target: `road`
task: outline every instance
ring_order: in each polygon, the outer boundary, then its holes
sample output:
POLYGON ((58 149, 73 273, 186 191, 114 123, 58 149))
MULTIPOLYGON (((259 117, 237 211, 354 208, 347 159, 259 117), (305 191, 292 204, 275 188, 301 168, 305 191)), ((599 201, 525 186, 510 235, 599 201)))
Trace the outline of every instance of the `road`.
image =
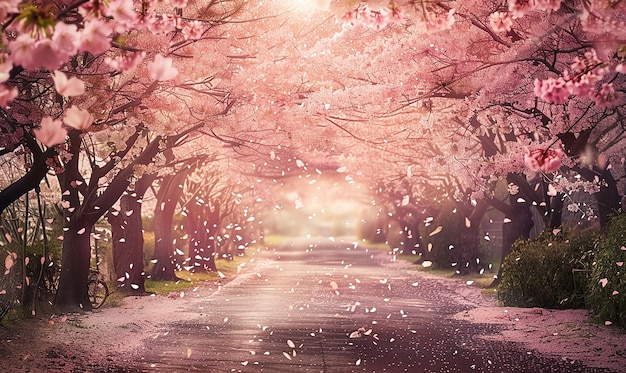
POLYGON ((189 321, 168 323, 138 354, 135 365, 130 370, 149 372, 460 372, 592 372, 598 371, 565 361, 540 356, 513 344, 485 340, 479 336, 494 333, 499 326, 467 323, 449 317, 468 308, 467 304, 440 282, 425 278, 415 271, 392 261, 392 256, 377 250, 369 250, 352 242, 324 239, 316 241, 294 241, 284 245, 275 254, 275 259, 257 263, 211 296, 199 298, 188 304, 183 312, 195 313, 199 316, 189 321))

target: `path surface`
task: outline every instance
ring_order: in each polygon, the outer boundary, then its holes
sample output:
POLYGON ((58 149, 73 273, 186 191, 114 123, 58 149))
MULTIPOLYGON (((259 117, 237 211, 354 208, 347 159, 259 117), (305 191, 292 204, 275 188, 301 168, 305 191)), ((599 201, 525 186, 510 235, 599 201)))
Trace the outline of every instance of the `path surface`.
POLYGON ((186 295, 179 312, 186 317, 159 325, 157 332, 124 363, 118 363, 117 369, 121 371, 170 372, 461 372, 597 372, 605 370, 587 368, 577 361, 544 357, 517 344, 481 338, 498 332, 500 325, 471 323, 451 316, 476 307, 475 301, 450 290, 444 282, 427 278, 402 264, 392 262, 388 254, 366 249, 350 242, 335 242, 325 239, 319 242, 298 241, 285 245, 275 254, 277 259, 257 264, 252 271, 245 272, 209 296, 186 295))

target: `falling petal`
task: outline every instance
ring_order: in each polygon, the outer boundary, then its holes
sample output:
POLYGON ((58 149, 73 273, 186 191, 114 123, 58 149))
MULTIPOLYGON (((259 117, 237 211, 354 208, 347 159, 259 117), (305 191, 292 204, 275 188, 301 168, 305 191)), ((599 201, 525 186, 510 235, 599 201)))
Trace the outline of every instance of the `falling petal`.
POLYGON ((226 277, 221 271, 217 271, 217 273, 220 278, 224 278, 226 277))
POLYGON ((467 282, 466 280, 466 285, 470 286, 471 285, 475 282, 472 280, 468 280, 467 282))
POLYGON ((5 267, 7 271, 8 272, 14 264, 14 261, 12 256, 11 255, 7 255, 7 256, 5 259, 5 267))
POLYGON ((298 159, 296 159, 296 163, 297 167, 301 168, 304 167, 304 162, 302 160, 298 159))
POLYGON ((518 198, 517 201, 518 203, 522 203, 526 202, 526 200, 522 198, 518 198))
POLYGON ((614 296, 619 294, 619 291, 614 290, 612 293, 613 297, 614 296))
POLYGON ((557 235, 561 232, 561 229, 553 229, 552 233, 556 236, 557 235))
POLYGON ((512 220, 509 218, 505 217, 503 221, 503 223, 511 223, 512 220))
POLYGON ((283 354, 288 360, 292 360, 291 356, 287 352, 283 352, 283 354))
POLYGON ((342 166, 338 168, 337 167, 336 172, 341 173, 343 173, 347 171, 347 167, 346 166, 342 166))
POLYGON ((608 284, 608 280, 607 278, 603 278, 599 280, 599 282, 602 286, 604 288, 608 284))
POLYGON ((191 358, 190 357, 192 353, 192 352, 191 348, 187 348, 187 358, 191 358))
POLYGON ((607 326, 613 325, 612 324, 612 322, 607 320, 604 324, 607 326))
POLYGON ((621 267, 625 264, 623 263, 625 262, 621 261, 616 263, 617 265, 617 266, 621 267))
POLYGON ((333 290, 337 290, 338 289, 338 285, 335 281, 331 281, 330 284, 330 285, 333 290))
POLYGON ((419 285, 419 282, 413 282, 412 285, 413 286, 415 287, 419 285))
POLYGON ((557 191, 553 185, 552 184, 548 184, 548 190, 547 195, 550 196, 555 196, 557 195, 557 191))
POLYGON ((80 235, 81 235, 85 233, 86 230, 87 229, 83 228, 81 229, 76 233, 80 235))
POLYGON ((291 340, 287 340, 287 345, 291 348, 293 349, 294 347, 295 349, 295 345, 293 341, 291 340))
POLYGON ((429 234, 429 236, 433 236, 439 233, 443 230, 443 226, 439 226, 429 234))
POLYGON ((431 267, 433 263, 431 262, 433 261, 423 261, 421 265, 426 268, 431 267))

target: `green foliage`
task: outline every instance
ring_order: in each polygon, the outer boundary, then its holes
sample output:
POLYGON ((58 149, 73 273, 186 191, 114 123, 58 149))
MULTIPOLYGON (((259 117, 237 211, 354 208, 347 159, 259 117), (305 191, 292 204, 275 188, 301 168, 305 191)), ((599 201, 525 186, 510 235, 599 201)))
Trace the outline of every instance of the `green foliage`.
POLYGON ((589 269, 594 259, 595 246, 597 242, 597 234, 592 232, 576 233, 565 231, 554 234, 552 230, 545 230, 537 238, 529 240, 519 240, 514 243, 511 253, 505 258, 503 275, 497 294, 499 300, 506 306, 558 308, 580 308, 585 306, 584 290, 587 280, 585 272, 574 272, 573 269, 584 270, 589 269))
POLYGON ((598 246, 598 252, 595 258, 595 263, 592 267, 591 277, 587 287, 588 293, 588 305, 595 313, 597 321, 604 323, 608 321, 622 328, 626 327, 626 268, 625 264, 626 260, 626 213, 614 218, 603 234, 598 246))

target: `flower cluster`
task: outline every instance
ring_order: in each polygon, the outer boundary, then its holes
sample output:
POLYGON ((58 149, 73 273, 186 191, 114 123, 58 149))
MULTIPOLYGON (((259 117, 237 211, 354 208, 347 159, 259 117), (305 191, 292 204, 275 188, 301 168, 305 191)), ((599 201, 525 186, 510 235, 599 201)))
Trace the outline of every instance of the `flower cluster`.
POLYGON ((562 0, 508 0, 508 4, 509 12, 512 14, 513 18, 521 18, 526 14, 534 10, 551 11, 555 11, 559 9, 561 4, 562 0))
POLYGON ((553 172, 559 169, 562 163, 562 157, 564 156, 564 152, 559 148, 553 149, 552 147, 547 149, 539 149, 527 150, 524 159, 526 166, 533 171, 541 171, 545 173, 553 172))
POLYGON ((402 10, 395 3, 391 3, 388 7, 383 7, 379 9, 373 9, 365 3, 362 3, 355 9, 350 10, 339 17, 340 21, 347 24, 359 24, 378 29, 384 28, 388 24, 402 20, 404 17, 402 10))
MULTIPOLYGON (((603 107, 614 106, 618 104, 620 97, 620 93, 615 91, 612 83, 603 83, 598 91, 596 88, 597 83, 609 72, 607 65, 597 58, 596 51, 592 50, 585 53, 584 58, 576 57, 570 66, 570 70, 566 70, 561 77, 543 80, 535 79, 534 84, 534 94, 550 104, 562 104, 566 102, 570 95, 583 96, 587 96, 593 100, 598 106, 603 107)), ((616 72, 623 72, 622 65, 618 65, 615 69, 616 72)))
MULTIPOLYGON (((202 36, 203 26, 196 21, 184 21, 178 16, 157 13, 156 8, 163 9, 159 1, 155 0, 143 2, 143 8, 140 12, 136 9, 132 0, 113 0, 106 2, 95 0, 76 3, 72 5, 81 16, 81 22, 59 18, 53 11, 43 11, 40 7, 33 5, 21 5, 21 0, 0 1, 0 19, 5 29, 12 37, 0 41, 4 47, 0 54, 0 105, 5 108, 19 95, 18 88, 10 86, 11 73, 16 66, 26 71, 45 70, 50 71, 56 92, 63 97, 80 96, 85 92, 85 84, 77 77, 69 77, 60 71, 74 56, 83 53, 100 55, 111 50, 114 38, 138 30, 147 30, 155 35, 181 30, 185 40, 196 40, 202 36)), ((33 131, 37 139, 46 146, 52 146, 64 142, 67 131, 63 125, 82 131, 87 130, 93 122, 93 116, 86 111, 72 105, 61 119, 46 117, 41 121, 39 128, 33 131)), ((118 55, 107 56, 103 61, 114 70, 122 72, 136 68, 146 56, 145 52, 122 52, 118 55)), ((179 72, 172 65, 172 59, 157 54, 153 61, 147 63, 148 75, 154 80, 169 80, 175 78, 179 72)), ((169 0, 172 8, 184 6, 185 0, 169 0)))

